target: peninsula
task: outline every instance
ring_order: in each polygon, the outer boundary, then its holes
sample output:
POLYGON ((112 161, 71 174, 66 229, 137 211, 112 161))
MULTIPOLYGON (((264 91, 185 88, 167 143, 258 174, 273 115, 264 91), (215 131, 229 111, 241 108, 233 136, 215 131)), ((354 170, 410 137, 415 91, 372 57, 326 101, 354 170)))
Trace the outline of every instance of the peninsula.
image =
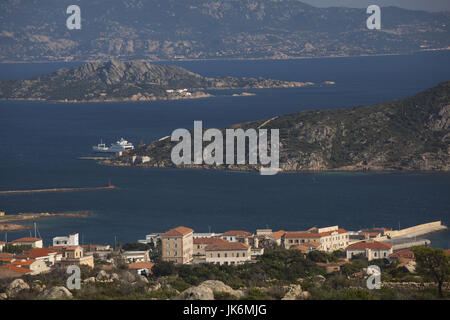
MULTIPOLYGON (((145 61, 120 62, 115 60, 106 62, 98 62, 88 63, 78 67, 59 70, 53 73, 38 76, 25 80, 0 80, 0 99, 11 100, 31 100, 73 102, 93 102, 136 101, 173 100, 212 97, 211 93, 205 92, 205 90, 238 89, 287 88, 315 85, 311 82, 284 81, 262 78, 238 78, 229 76, 217 78, 204 77, 177 66, 161 65, 155 65, 145 61)), ((328 85, 331 82, 323 82, 328 85)))
MULTIPOLYGON (((420 93, 403 99, 374 105, 336 110, 312 110, 261 120, 237 124, 230 127, 234 129, 239 128, 246 130, 252 128, 279 129, 280 141, 280 170, 285 171, 361 171, 370 170, 381 171, 404 170, 431 171, 450 171, 450 80, 420 93)), ((171 160, 171 151, 177 142, 172 142, 168 139, 160 139, 103 163, 112 165, 127 166, 176 167, 171 160)), ((259 170, 259 165, 219 165, 193 164, 180 167, 197 168, 241 170, 259 170)))
POLYGON ((17 224, 13 224, 9 222, 19 222, 44 218, 61 217, 84 218, 89 217, 89 212, 85 211, 78 213, 51 213, 47 212, 35 213, 24 213, 12 214, 4 215, 0 216, 0 232, 15 231, 29 229, 32 227, 29 225, 17 224))

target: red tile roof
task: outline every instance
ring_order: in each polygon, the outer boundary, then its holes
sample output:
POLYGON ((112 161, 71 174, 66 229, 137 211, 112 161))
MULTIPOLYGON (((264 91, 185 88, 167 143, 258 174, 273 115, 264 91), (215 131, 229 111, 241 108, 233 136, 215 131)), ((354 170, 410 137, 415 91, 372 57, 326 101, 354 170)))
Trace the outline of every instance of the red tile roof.
POLYGON ((243 243, 237 242, 231 242, 225 241, 227 242, 223 242, 215 243, 210 245, 205 248, 206 251, 227 250, 249 250, 247 249, 251 247, 250 246, 243 243))
POLYGON ((193 240, 194 245, 195 244, 211 244, 223 242, 228 242, 224 239, 220 238, 197 238, 193 240))
POLYGON ((58 252, 69 251, 73 251, 77 249, 77 248, 81 248, 81 246, 49 246, 50 249, 58 252))
POLYGON ((14 255, 12 253, 0 252, 0 261, 5 262, 9 262, 14 259, 14 255))
POLYGON ((12 258, 13 256, 13 254, 11 253, 4 252, 0 252, 0 258, 12 258))
POLYGON ((6 242, 2 241, 0 241, 0 245, 6 244, 6 242))
POLYGON ((412 251, 408 249, 404 249, 391 254, 390 256, 389 254, 389 258, 399 258, 414 259, 414 255, 413 251, 412 251))
POLYGON ((224 233, 220 236, 252 236, 252 233, 246 231, 240 230, 231 230, 229 231, 224 233))
POLYGON ((36 248, 34 249, 27 250, 16 256, 19 258, 35 258, 49 256, 50 254, 54 254, 57 253, 56 251, 45 248, 36 248))
POLYGON ((21 242, 34 242, 42 240, 41 238, 23 237, 25 238, 20 238, 12 241, 12 243, 21 242))
POLYGON ((137 262, 129 264, 128 263, 128 268, 131 269, 137 270, 138 269, 147 269, 151 270, 151 269, 154 265, 154 263, 150 262, 137 262))
POLYGON ((282 237, 286 232, 287 231, 282 230, 278 230, 280 231, 273 232, 269 235, 272 237, 277 239, 281 239, 282 237))
POLYGON ((388 249, 392 248, 392 245, 385 243, 374 241, 369 242, 365 241, 361 241, 350 245, 346 248, 349 249, 388 249))
POLYGON ((179 226, 179 227, 172 229, 164 233, 162 236, 183 236, 193 232, 194 231, 193 229, 182 226, 179 226))
POLYGON ((287 232, 285 235, 286 238, 317 238, 321 237, 321 235, 317 233, 305 232, 287 232))
POLYGON ((32 272, 28 269, 22 268, 9 264, 5 265, 0 266, 1 269, 4 269, 14 271, 19 273, 26 274, 32 272))
POLYGON ((317 238, 322 237, 329 236, 333 233, 336 232, 339 234, 345 233, 348 231, 344 229, 338 229, 336 230, 319 233, 311 232, 287 232, 286 234, 286 238, 317 238))
POLYGON ((16 260, 11 263, 13 265, 19 267, 25 266, 29 266, 33 263, 37 261, 34 259, 30 259, 28 260, 16 260))

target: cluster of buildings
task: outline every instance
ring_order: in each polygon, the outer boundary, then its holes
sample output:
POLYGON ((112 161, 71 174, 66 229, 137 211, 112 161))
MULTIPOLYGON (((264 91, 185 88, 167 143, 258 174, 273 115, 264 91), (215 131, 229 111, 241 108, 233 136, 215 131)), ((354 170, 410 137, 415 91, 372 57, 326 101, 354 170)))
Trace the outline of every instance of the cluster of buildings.
MULTIPOLYGON (((137 242, 151 245, 153 249, 141 250, 121 250, 116 252, 127 265, 129 269, 139 274, 150 274, 154 264, 150 258, 151 250, 160 249, 162 260, 179 264, 192 264, 209 263, 221 265, 238 265, 254 262, 258 256, 263 254, 265 248, 282 247, 291 250, 297 250, 306 255, 312 251, 332 252, 338 250, 345 251, 346 257, 335 263, 317 263, 328 272, 338 271, 340 267, 350 259, 356 256, 365 256, 368 260, 381 259, 397 260, 400 264, 412 270, 414 266, 414 259, 412 251, 398 247, 394 253, 395 246, 389 242, 393 231, 385 228, 377 228, 365 229, 355 232, 334 226, 319 228, 314 227, 304 231, 292 231, 265 229, 257 229, 255 233, 242 230, 232 230, 222 233, 195 233, 193 229, 184 226, 180 226, 162 233, 152 233, 137 242)), ((85 265, 94 268, 94 255, 108 262, 113 249, 108 245, 80 245, 78 232, 67 236, 55 237, 50 247, 44 248, 42 239, 29 237, 17 239, 7 243, 0 241, 0 272, 6 272, 20 274, 37 274, 48 271, 55 267, 65 267, 71 265, 85 265), (2 252, 5 245, 18 246, 27 246, 25 250, 18 254, 2 252)))
POLYGON ((187 90, 189 89, 183 88, 185 89, 170 89, 166 90, 166 93, 171 94, 176 94, 185 97, 190 96, 193 94, 187 90))
POLYGON ((363 255, 369 259, 388 258, 393 252, 393 245, 383 242, 386 229, 372 229, 353 232, 334 226, 322 228, 311 228, 305 231, 286 231, 282 230, 274 231, 270 229, 258 229, 254 234, 250 232, 241 230, 233 230, 222 233, 195 233, 193 229, 184 226, 180 226, 161 234, 156 233, 147 235, 145 240, 137 240, 142 243, 151 243, 155 246, 161 245, 162 260, 182 264, 212 263, 222 265, 237 265, 254 261, 256 257, 264 253, 264 248, 283 247, 287 249, 298 250, 305 254, 314 250, 329 252, 337 250, 346 250, 347 260, 357 255, 363 255))
POLYGON ((26 274, 34 275, 49 271, 53 268, 62 267, 66 267, 70 265, 84 265, 94 268, 94 252, 100 249, 109 249, 109 245, 102 248, 79 245, 78 232, 65 237, 55 237, 51 246, 44 248, 42 238, 30 237, 25 237, 14 240, 10 242, 0 242, 0 270, 3 275, 12 276, 18 276, 26 274), (7 245, 12 246, 20 246, 25 249, 19 253, 10 253, 3 250, 7 245))

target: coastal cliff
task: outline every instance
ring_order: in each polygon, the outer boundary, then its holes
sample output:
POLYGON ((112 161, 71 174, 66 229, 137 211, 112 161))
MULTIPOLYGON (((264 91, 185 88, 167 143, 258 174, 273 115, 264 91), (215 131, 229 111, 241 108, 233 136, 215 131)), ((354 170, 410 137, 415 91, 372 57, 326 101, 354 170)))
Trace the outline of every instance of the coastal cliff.
POLYGON ((98 62, 88 63, 81 66, 67 69, 61 69, 53 73, 38 76, 25 80, 0 80, 0 99, 17 100, 29 100, 75 102, 145 101, 190 99, 211 97, 213 95, 202 90, 240 89, 284 88, 310 86, 315 83, 308 82, 285 81, 261 78, 241 78, 231 77, 207 78, 177 66, 161 65, 155 65, 145 61, 120 62, 115 60, 106 62, 98 62))
MULTIPOLYGON (((294 114, 285 115, 269 119, 237 124, 230 127, 246 129, 253 128, 280 129, 280 167, 282 171, 326 171, 337 170, 342 171, 387 170, 450 171, 450 80, 420 93, 400 100, 368 106, 336 110, 321 110, 305 111, 294 114)), ((105 164, 124 166, 174 167, 170 156, 172 148, 176 143, 166 139, 147 144, 117 158, 103 162, 105 164)), ((241 170, 256 170, 260 168, 255 165, 184 165, 179 167, 241 170)))

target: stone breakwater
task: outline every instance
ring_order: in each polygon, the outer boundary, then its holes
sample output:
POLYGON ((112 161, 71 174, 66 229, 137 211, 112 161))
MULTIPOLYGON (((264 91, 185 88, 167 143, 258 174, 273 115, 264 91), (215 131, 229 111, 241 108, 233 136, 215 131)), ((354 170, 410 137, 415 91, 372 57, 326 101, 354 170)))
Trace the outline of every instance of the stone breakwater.
POLYGON ((391 238, 404 238, 415 237, 439 231, 446 230, 447 226, 443 225, 441 221, 432 222, 419 225, 399 230, 386 231, 386 235, 391 238))

